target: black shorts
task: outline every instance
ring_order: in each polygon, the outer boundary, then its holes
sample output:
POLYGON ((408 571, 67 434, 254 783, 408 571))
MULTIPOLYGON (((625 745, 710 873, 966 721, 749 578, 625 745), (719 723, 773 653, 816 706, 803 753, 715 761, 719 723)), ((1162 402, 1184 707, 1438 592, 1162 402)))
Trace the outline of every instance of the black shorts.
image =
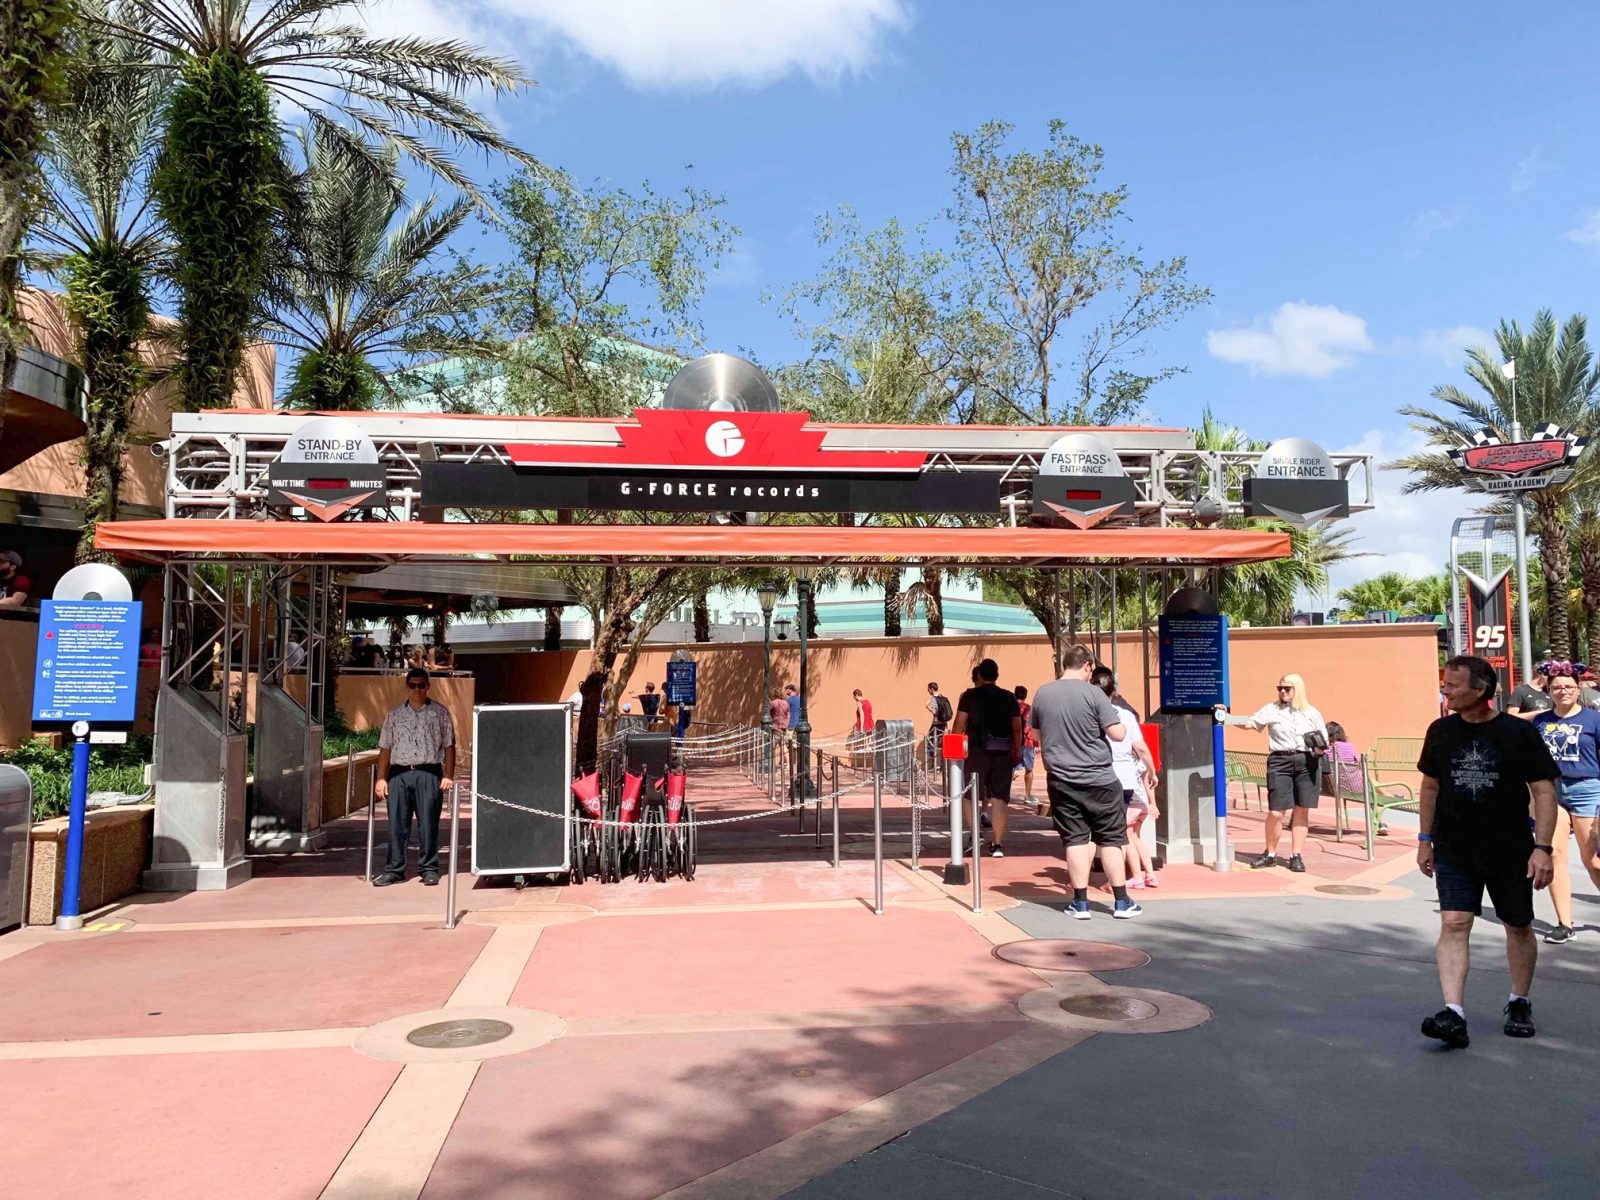
POLYGON ((1268 808, 1278 813, 1297 807, 1310 809, 1319 806, 1319 777, 1310 767, 1307 754, 1295 752, 1271 752, 1267 760, 1268 808))
POLYGON ((1009 750, 992 752, 979 749, 970 750, 965 766, 969 778, 976 776, 982 779, 983 796, 987 799, 997 799, 1004 803, 1009 803, 1012 780, 1013 765, 1009 750))
POLYGON ((1527 875, 1527 859, 1511 857, 1495 862, 1485 862, 1466 855, 1455 855, 1436 847, 1434 858, 1434 875, 1441 912, 1467 912, 1482 916, 1482 894, 1487 890, 1496 915, 1502 924, 1514 928, 1526 928, 1533 920, 1533 882, 1527 875))
POLYGON ((1124 790, 1118 782, 1105 785, 1075 785, 1047 779, 1047 787, 1051 816, 1056 829, 1067 846, 1093 844, 1104 847, 1124 847, 1128 840, 1124 790))

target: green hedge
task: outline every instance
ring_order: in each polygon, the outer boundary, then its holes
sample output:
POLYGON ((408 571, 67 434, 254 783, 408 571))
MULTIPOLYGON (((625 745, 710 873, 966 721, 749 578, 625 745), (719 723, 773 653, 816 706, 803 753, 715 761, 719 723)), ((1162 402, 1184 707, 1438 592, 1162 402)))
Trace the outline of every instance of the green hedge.
MULTIPOLYGON (((73 752, 70 746, 57 750, 40 743, 31 743, 13 751, 0 753, 0 760, 27 771, 33 786, 34 818, 40 820, 65 815, 69 806, 73 752)), ((93 746, 88 783, 88 792, 112 791, 134 794, 145 792, 144 771, 151 758, 152 747, 150 735, 131 735, 125 744, 93 746)))

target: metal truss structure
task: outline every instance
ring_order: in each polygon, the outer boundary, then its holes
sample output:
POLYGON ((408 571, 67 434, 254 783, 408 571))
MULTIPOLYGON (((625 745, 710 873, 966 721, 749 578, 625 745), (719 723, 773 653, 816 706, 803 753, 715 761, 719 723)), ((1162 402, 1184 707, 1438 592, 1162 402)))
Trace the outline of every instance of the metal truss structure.
MULTIPOLYGON (((166 515, 178 518, 269 518, 265 473, 305 414, 230 410, 174 415, 172 437, 154 448, 167 463, 166 515)), ((507 442, 615 445, 620 441, 613 421, 380 412, 340 414, 371 436, 387 473, 389 507, 367 511, 366 519, 410 521, 441 518, 421 510, 420 465, 424 461, 508 463, 507 442)), ((1195 448, 1192 431, 1180 429, 1110 428, 1096 431, 1112 443, 1136 489, 1136 524, 1156 527, 1191 521, 1198 503, 1206 502, 1208 521, 1243 512, 1242 485, 1262 456, 1258 451, 1211 451, 1195 448)), ((927 455, 926 471, 989 472, 1000 476, 1002 500, 1013 524, 1030 506, 1029 492, 1042 455, 1065 430, 1039 427, 824 425, 826 449, 918 451, 927 455)), ((1349 481, 1352 512, 1373 508, 1373 465, 1368 454, 1331 454, 1338 473, 1349 481)))

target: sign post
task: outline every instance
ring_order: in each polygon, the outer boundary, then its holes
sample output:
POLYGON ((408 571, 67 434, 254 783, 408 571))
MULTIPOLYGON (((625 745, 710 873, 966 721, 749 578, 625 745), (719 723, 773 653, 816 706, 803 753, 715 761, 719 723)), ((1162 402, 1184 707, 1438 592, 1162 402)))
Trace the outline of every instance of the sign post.
MULTIPOLYGON (((62 598, 81 589, 82 577, 74 581, 80 567, 62 578, 54 598, 42 601, 36 658, 32 720, 41 724, 69 724, 74 743, 62 904, 55 928, 69 932, 83 927, 80 905, 81 870, 92 731, 95 724, 127 724, 136 719, 137 677, 141 603, 97 598, 114 587, 101 587, 91 599, 62 598)), ((120 572, 94 564, 100 572, 109 572, 122 595, 132 595, 120 572)))
POLYGON ((667 664, 666 703, 678 706, 676 736, 680 739, 684 737, 688 724, 688 713, 697 702, 697 663, 683 651, 678 651, 667 664))
POLYGON ((1229 705, 1228 618, 1222 614, 1189 612, 1165 614, 1159 618, 1159 668, 1162 710, 1167 713, 1205 713, 1214 717, 1211 740, 1215 848, 1213 870, 1228 873, 1232 866, 1227 827, 1227 780, 1223 727, 1217 707, 1229 705))

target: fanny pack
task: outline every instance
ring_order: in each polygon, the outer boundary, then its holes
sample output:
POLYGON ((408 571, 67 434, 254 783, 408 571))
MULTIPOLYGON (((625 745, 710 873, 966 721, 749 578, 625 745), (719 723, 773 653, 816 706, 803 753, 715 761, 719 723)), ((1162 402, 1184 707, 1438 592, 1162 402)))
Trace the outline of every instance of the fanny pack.
POLYGON ((982 746, 985 752, 991 753, 1008 752, 1012 749, 1012 739, 1008 736, 1001 737, 985 736, 982 741, 982 746))

